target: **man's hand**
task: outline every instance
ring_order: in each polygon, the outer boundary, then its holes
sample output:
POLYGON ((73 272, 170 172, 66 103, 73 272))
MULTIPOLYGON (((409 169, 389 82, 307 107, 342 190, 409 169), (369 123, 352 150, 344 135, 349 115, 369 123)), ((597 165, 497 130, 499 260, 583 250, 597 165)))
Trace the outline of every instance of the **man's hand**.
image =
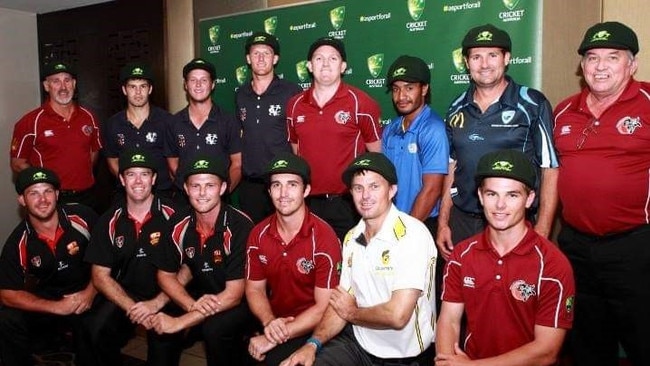
POLYGON ((217 295, 210 294, 206 294, 201 297, 192 305, 188 311, 189 312, 196 310, 206 317, 210 316, 215 314, 221 310, 221 303, 217 295))
POLYGON ((164 313, 157 313, 151 317, 150 322, 150 328, 152 328, 159 334, 170 334, 175 333, 183 329, 178 319, 170 316, 164 313))
POLYGON ((80 297, 77 292, 72 294, 64 295, 61 299, 57 301, 56 305, 53 310, 53 313, 60 315, 69 315, 77 312, 78 309, 80 309, 81 301, 80 297))
POLYGON ((291 336, 287 325, 290 322, 294 321, 295 317, 287 317, 283 318, 277 318, 269 322, 264 328, 264 333, 269 342, 273 342, 277 344, 286 342, 291 336))
POLYGON ((468 366, 473 364, 472 360, 461 350, 458 343, 454 343, 454 355, 442 354, 436 355, 435 360, 435 366, 468 366))
POLYGON ((269 341, 265 335, 258 335, 251 338, 249 342, 248 351, 253 358, 258 361, 264 361, 266 352, 274 348, 278 344, 273 342, 269 341))
POLYGON ((133 323, 142 325, 149 329, 151 328, 151 324, 148 320, 149 317, 157 313, 161 308, 153 299, 151 300, 138 302, 129 309, 126 314, 133 323))
POLYGON ((354 315, 358 309, 355 297, 349 293, 339 286, 332 293, 329 302, 330 306, 334 309, 338 316, 348 322, 352 322, 354 315))
POLYGON ((303 346, 282 362, 279 366, 297 366, 295 365, 311 366, 313 365, 316 357, 316 346, 312 344, 308 343, 303 346))
POLYGON ((439 226, 437 233, 436 240, 436 244, 439 253, 445 261, 447 261, 454 247, 452 239, 451 227, 447 226, 439 226))

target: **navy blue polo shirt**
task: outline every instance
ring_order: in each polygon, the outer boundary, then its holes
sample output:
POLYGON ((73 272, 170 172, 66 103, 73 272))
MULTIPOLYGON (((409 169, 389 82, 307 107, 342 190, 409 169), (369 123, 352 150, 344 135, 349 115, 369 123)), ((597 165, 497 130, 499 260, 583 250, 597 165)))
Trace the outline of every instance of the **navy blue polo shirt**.
POLYGON ((169 227, 168 220, 175 211, 170 202, 160 198, 154 198, 148 218, 136 232, 136 223, 128 214, 125 200, 116 205, 100 217, 92 233, 92 239, 85 256, 85 262, 111 268, 111 275, 129 295, 138 300, 148 300, 154 298, 160 291, 157 281, 157 269, 152 262, 152 252, 169 234, 169 227))
POLYGON ((154 264, 160 269, 167 272, 177 272, 183 263, 189 267, 198 290, 201 294, 216 294, 221 292, 225 289, 226 281, 244 279, 246 241, 253 226, 252 221, 240 211, 222 203, 221 209, 216 221, 213 234, 201 245, 200 237, 196 229, 196 218, 193 210, 179 212, 170 219, 172 233, 163 244, 157 249, 154 259, 154 264))
POLYGON ((286 104, 290 97, 301 92, 302 88, 296 84, 279 78, 276 75, 264 93, 260 95, 256 94, 249 82, 239 88, 236 94, 237 115, 242 125, 243 130, 242 137, 242 173, 244 177, 262 178, 269 163, 277 154, 292 152, 291 147, 288 141, 286 118, 286 104))
POLYGON ((8 238, 0 256, 0 289, 17 290, 24 290, 46 299, 58 300, 64 295, 80 291, 86 287, 90 280, 90 266, 83 261, 88 244, 92 228, 97 219, 97 215, 88 207, 78 204, 64 205, 57 208, 60 228, 63 232, 52 250, 44 240, 40 238, 38 234, 28 220, 21 222, 13 231, 8 238))
POLYGON ((183 184, 184 168, 186 161, 190 161, 199 155, 208 155, 220 157, 228 164, 230 163, 230 155, 241 152, 241 125, 232 115, 221 110, 217 105, 213 105, 207 119, 198 130, 192 123, 189 116, 189 106, 175 114, 172 118, 172 122, 168 125, 165 152, 166 157, 180 158, 175 183, 182 190, 183 184))
POLYGON ((517 84, 507 75, 508 85, 501 97, 483 113, 473 99, 475 84, 471 83, 469 89, 452 102, 446 116, 446 131, 449 139, 450 157, 457 162, 452 190, 452 198, 456 207, 466 212, 480 214, 482 209, 478 200, 476 183, 474 178, 478 161, 486 153, 501 149, 513 149, 525 153, 537 168, 538 177, 535 189, 539 193, 540 172, 542 168, 558 168, 558 160, 554 146, 552 130, 552 109, 547 99, 540 91, 517 84))
POLYGON ((171 114, 160 108, 152 106, 149 115, 139 128, 135 126, 127 119, 126 110, 120 111, 109 118, 100 130, 103 142, 103 152, 106 157, 111 158, 118 158, 122 151, 135 148, 140 148, 148 151, 156 168, 157 173, 156 188, 162 190, 166 190, 172 188, 172 182, 169 174, 167 162, 164 154, 167 125, 171 119, 171 114))

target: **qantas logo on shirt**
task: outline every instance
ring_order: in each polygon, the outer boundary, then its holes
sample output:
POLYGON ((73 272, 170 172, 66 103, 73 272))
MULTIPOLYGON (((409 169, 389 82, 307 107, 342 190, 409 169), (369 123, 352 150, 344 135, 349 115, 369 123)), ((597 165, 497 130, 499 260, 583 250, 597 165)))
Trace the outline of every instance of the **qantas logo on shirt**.
POLYGON ((536 285, 527 284, 524 280, 516 280, 511 284, 510 289, 512 296, 517 300, 524 302, 528 301, 532 297, 537 295, 536 290, 536 285))
POLYGON ((626 116, 621 119, 617 122, 616 127, 619 133, 625 135, 632 135, 636 129, 642 127, 641 121, 640 117, 634 117, 626 116))
POLYGON ((463 278, 463 285, 464 287, 473 288, 475 287, 475 279, 476 278, 467 276, 463 278))

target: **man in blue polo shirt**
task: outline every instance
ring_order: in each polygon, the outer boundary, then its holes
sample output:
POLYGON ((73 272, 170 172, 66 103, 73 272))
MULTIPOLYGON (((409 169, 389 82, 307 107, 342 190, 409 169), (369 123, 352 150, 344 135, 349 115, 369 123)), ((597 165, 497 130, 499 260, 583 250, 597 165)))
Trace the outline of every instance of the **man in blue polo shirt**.
POLYGON ((506 74, 511 56, 511 39, 506 32, 489 24, 471 28, 462 41, 462 52, 471 77, 470 87, 452 102, 446 115, 447 131, 450 147, 450 169, 445 181, 438 223, 439 227, 436 243, 443 259, 448 259, 454 244, 483 230, 485 222, 479 202, 474 177, 478 160, 486 153, 501 149, 511 149, 523 152, 536 167, 537 179, 533 188, 540 194, 533 206, 534 229, 544 237, 548 237, 551 231, 558 200, 557 193, 558 160, 552 138, 552 108, 542 92, 518 84, 506 74))
POLYGON ((430 70, 424 61, 417 57, 402 55, 396 59, 389 69, 387 76, 388 87, 392 95, 393 104, 398 114, 383 131, 382 140, 382 151, 396 167, 399 178, 395 204, 399 209, 424 222, 432 235, 436 235, 440 199, 444 177, 447 173, 449 158, 449 148, 444 124, 440 116, 428 106, 430 102, 430 70))

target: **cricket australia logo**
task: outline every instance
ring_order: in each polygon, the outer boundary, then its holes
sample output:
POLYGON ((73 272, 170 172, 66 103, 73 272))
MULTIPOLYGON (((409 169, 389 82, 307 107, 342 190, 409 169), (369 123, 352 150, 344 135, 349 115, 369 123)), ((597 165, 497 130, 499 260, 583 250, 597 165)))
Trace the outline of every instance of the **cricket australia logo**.
POLYGON ((270 105, 268 110, 269 116, 272 116, 277 117, 275 116, 280 116, 281 112, 281 106, 278 104, 274 104, 276 105, 270 105))
POLYGON ((157 140, 157 133, 155 132, 148 132, 145 136, 145 138, 146 142, 151 143, 155 143, 157 140))
POLYGON ((521 280, 516 280, 511 284, 510 289, 512 296, 517 300, 524 302, 528 301, 532 297, 537 295, 536 291, 536 287, 537 286, 525 283, 525 281, 521 280))
POLYGON ((619 133, 623 135, 632 135, 636 129, 642 127, 640 117, 634 117, 626 116, 619 120, 616 125, 616 128, 619 133))
POLYGON ((217 134, 207 134, 205 138, 205 143, 208 145, 216 145, 218 139, 217 134))

